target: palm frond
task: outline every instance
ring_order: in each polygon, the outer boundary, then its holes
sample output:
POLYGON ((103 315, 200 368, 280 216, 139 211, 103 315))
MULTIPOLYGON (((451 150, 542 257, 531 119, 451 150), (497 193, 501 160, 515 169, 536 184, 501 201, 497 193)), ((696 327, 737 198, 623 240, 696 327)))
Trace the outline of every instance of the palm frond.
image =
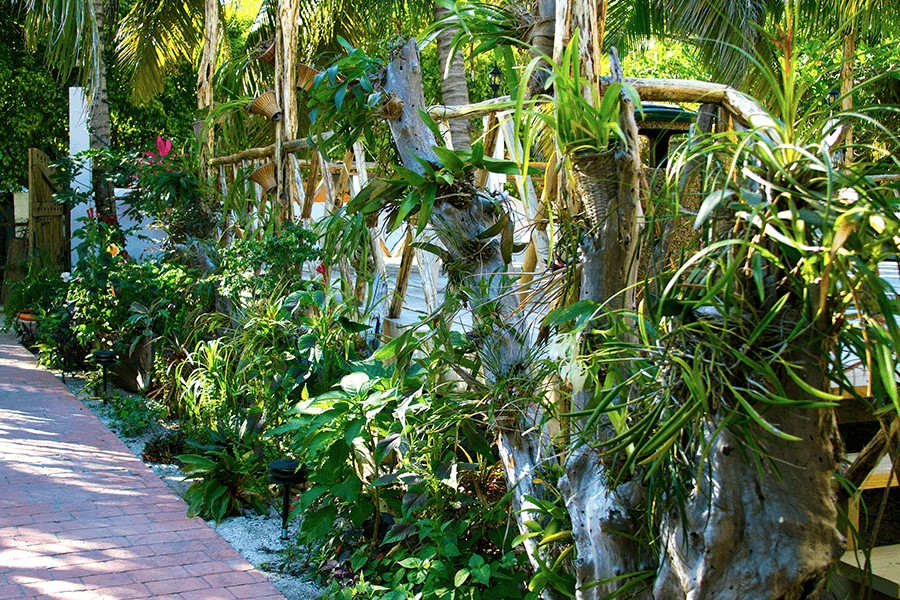
POLYGON ((747 90, 747 83, 752 80, 753 73, 748 60, 748 56, 764 56, 772 54, 761 42, 765 41, 760 31, 766 22, 767 14, 773 12, 767 0, 750 0, 746 2, 718 2, 714 0, 695 0, 691 2, 677 2, 673 0, 663 0, 662 7, 666 15, 670 32, 696 43, 704 59, 708 62, 717 80, 747 90))
POLYGON ((67 78, 74 72, 78 72, 80 81, 89 86, 98 79, 102 69, 102 54, 103 40, 98 18, 102 20, 106 15, 97 15, 95 8, 102 8, 102 3, 96 4, 91 0, 29 0, 18 3, 25 12, 24 26, 28 48, 34 51, 40 44, 46 47, 45 61, 52 67, 58 70, 63 79, 67 78))
POLYGON ((202 40, 204 6, 202 0, 161 0, 155 3, 137 3, 123 20, 117 35, 117 58, 121 65, 131 72, 132 100, 137 103, 144 102, 161 93, 164 87, 166 73, 180 62, 193 59, 202 40))

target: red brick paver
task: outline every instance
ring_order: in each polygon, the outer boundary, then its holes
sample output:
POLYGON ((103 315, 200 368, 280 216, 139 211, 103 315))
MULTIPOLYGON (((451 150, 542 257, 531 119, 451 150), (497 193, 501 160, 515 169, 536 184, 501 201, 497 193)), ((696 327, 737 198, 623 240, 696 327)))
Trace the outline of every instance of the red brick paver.
POLYGON ((50 373, 37 369, 33 357, 8 334, 0 334, 0 599, 27 598, 55 598, 74 599, 179 598, 202 599, 263 598, 284 599, 283 595, 202 520, 187 518, 185 505, 50 373))

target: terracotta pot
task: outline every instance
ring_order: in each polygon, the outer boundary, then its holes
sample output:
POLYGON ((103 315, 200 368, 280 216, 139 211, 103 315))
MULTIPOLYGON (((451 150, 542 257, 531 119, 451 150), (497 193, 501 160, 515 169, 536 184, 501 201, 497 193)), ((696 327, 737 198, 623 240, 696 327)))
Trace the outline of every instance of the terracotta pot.
POLYGON ((29 347, 37 341, 39 329, 38 320, 32 312, 28 311, 20 311, 17 315, 15 331, 23 344, 29 347))

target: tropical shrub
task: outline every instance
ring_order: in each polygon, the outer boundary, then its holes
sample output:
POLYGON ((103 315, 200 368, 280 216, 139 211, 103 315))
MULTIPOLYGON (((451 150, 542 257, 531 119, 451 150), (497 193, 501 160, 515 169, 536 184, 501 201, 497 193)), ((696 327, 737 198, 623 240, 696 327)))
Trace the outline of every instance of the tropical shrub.
POLYGON ((204 441, 189 441, 198 452, 179 455, 185 477, 194 481, 185 493, 184 497, 189 506, 188 514, 214 520, 218 523, 227 516, 242 514, 249 506, 262 515, 266 510, 265 502, 270 496, 266 480, 268 459, 265 445, 260 437, 263 427, 261 411, 251 410, 227 419, 221 420, 215 429, 206 429, 204 441))
POLYGON ((333 390, 305 399, 292 409, 290 419, 272 434, 286 436, 293 453, 307 465, 310 488, 302 494, 294 512, 303 512, 299 540, 319 548, 321 569, 334 580, 328 597, 343 598, 517 598, 528 597, 524 556, 513 548, 517 540, 509 528, 510 510, 502 477, 489 443, 478 401, 466 394, 454 393, 455 385, 442 380, 444 351, 434 351, 438 356, 415 353, 422 340, 408 332, 381 349, 368 360, 348 365, 352 369, 333 390))

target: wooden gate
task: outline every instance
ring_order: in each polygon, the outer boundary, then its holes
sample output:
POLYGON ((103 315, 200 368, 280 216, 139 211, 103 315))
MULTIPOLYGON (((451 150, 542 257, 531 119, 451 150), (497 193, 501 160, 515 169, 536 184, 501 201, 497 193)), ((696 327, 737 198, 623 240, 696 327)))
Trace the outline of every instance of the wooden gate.
POLYGON ((54 202, 53 197, 55 191, 49 157, 37 148, 28 149, 30 205, 29 212, 29 246, 31 255, 38 254, 56 268, 63 270, 69 266, 69 249, 67 231, 67 212, 65 206, 54 202))

